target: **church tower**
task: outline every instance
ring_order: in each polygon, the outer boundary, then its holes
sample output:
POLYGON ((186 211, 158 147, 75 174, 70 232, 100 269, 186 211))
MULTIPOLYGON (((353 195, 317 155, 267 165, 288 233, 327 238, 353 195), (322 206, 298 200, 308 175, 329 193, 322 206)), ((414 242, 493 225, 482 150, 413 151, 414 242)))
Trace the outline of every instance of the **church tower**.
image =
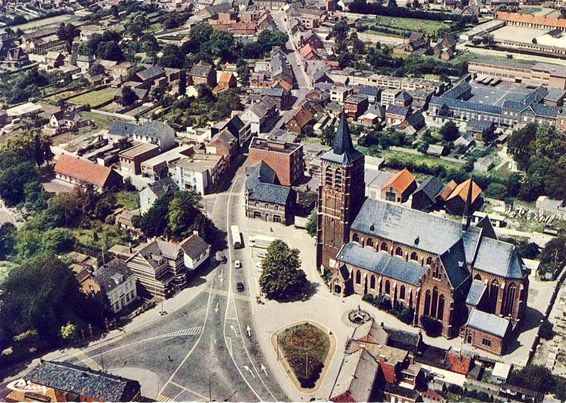
POLYGON ((339 126, 333 141, 332 149, 323 155, 321 167, 321 182, 319 190, 318 212, 317 253, 317 268, 321 269, 321 265, 326 269, 330 268, 330 260, 335 259, 343 244, 349 241, 349 234, 350 226, 361 206, 365 197, 364 170, 364 155, 354 148, 345 114, 342 110, 339 126))

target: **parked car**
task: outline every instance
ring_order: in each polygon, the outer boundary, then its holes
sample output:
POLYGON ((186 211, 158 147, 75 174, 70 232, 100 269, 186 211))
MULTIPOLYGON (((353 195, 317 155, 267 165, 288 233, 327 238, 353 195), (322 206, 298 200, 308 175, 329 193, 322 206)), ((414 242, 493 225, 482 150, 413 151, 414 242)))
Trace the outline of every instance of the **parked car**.
POLYGON ((216 261, 220 262, 221 263, 225 263, 227 262, 227 258, 226 257, 222 251, 217 251, 216 254, 216 261))
POLYGON ((237 291, 240 292, 244 292, 245 286, 243 285, 245 284, 241 282, 237 282, 237 291))
POLYGON ((239 260, 235 260, 234 264, 236 269, 240 269, 242 266, 241 261, 239 260))

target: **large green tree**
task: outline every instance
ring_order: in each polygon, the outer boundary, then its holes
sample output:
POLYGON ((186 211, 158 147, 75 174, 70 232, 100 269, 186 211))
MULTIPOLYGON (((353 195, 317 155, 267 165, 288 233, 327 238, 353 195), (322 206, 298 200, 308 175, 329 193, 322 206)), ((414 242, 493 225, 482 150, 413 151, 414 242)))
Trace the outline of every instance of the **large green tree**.
POLYGON ((301 263, 298 249, 291 249, 283 240, 276 240, 268 247, 266 255, 261 262, 262 272, 259 282, 262 292, 268 299, 292 299, 302 294, 307 283, 306 275, 300 267, 301 263))

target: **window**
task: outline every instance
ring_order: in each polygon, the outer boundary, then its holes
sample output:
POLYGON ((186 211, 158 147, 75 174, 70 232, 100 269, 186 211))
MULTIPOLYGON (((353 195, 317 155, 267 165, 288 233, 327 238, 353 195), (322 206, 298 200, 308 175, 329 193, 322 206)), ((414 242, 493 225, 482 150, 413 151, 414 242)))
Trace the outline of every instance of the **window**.
POLYGON ((430 316, 435 317, 437 316, 438 296, 438 291, 437 287, 434 287, 433 289, 432 296, 431 307, 431 311, 430 316))
POLYGON ((375 277, 373 274, 370 279, 370 287, 371 289, 375 289, 376 279, 375 281, 375 277))
POLYGON ((430 290, 427 290, 425 294, 425 301, 424 314, 428 316, 430 316, 430 310, 431 298, 431 294, 430 290))
POLYGON ((372 238, 368 238, 366 242, 366 246, 374 247, 373 246, 373 240, 372 238))
POLYGON ((395 255, 400 256, 404 255, 403 254, 402 248, 401 247, 397 247, 395 250, 395 255))
POLYGON ((505 302, 504 307, 503 314, 506 315, 512 315, 513 311, 516 293, 516 286, 515 284, 511 284, 508 288, 506 292, 505 302))
POLYGON ((485 338, 482 338, 482 345, 486 347, 491 347, 491 340, 487 338, 483 337, 485 338))
POLYGON ((438 309, 437 318, 440 320, 442 320, 444 315, 445 297, 442 295, 440 295, 438 305, 438 309))
POLYGON ((412 252, 410 256, 410 259, 415 261, 418 260, 418 256, 416 252, 412 252))
POLYGON ((405 286, 403 285, 401 285, 399 294, 399 298, 404 300, 405 298, 405 286))
POLYGON ((359 242, 359 238, 358 234, 354 233, 352 238, 354 242, 359 242))
POLYGON ((389 280, 386 280, 385 285, 385 292, 386 294, 390 294, 390 284, 389 280))
POLYGON ((356 273, 356 284, 360 284, 361 282, 361 273, 362 272, 358 271, 356 273))
POLYGON ((440 270, 438 266, 435 266, 432 273, 432 277, 439 280, 441 279, 441 274, 440 270))
POLYGON ((387 243, 383 242, 381 245, 381 250, 383 251, 387 251, 388 249, 387 243))
POLYGON ((426 264, 429 265, 432 263, 432 257, 428 257, 426 260, 426 264))

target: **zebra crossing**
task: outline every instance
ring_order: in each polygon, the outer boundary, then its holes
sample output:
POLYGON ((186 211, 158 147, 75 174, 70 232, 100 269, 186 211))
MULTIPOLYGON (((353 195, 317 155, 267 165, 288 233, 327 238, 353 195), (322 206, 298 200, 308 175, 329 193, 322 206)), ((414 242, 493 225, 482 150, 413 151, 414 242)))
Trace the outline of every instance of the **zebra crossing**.
POLYGON ((156 398, 157 401, 162 402, 174 402, 173 398, 171 398, 162 394, 158 394, 156 398))
POLYGON ((198 335, 202 330, 202 326, 197 326, 195 327, 194 327, 183 329, 173 332, 172 332, 159 336, 161 338, 173 337, 186 336, 191 336, 198 335))
POLYGON ((225 338, 226 344, 226 346, 229 353, 231 357, 232 355, 233 357, 233 350, 231 337, 226 336, 228 337, 225 338))
POLYGON ((209 289, 212 294, 222 296, 227 298, 232 295, 234 299, 246 301, 251 301, 251 299, 249 295, 244 295, 233 293, 228 292, 227 290, 223 290, 214 288, 209 289))

